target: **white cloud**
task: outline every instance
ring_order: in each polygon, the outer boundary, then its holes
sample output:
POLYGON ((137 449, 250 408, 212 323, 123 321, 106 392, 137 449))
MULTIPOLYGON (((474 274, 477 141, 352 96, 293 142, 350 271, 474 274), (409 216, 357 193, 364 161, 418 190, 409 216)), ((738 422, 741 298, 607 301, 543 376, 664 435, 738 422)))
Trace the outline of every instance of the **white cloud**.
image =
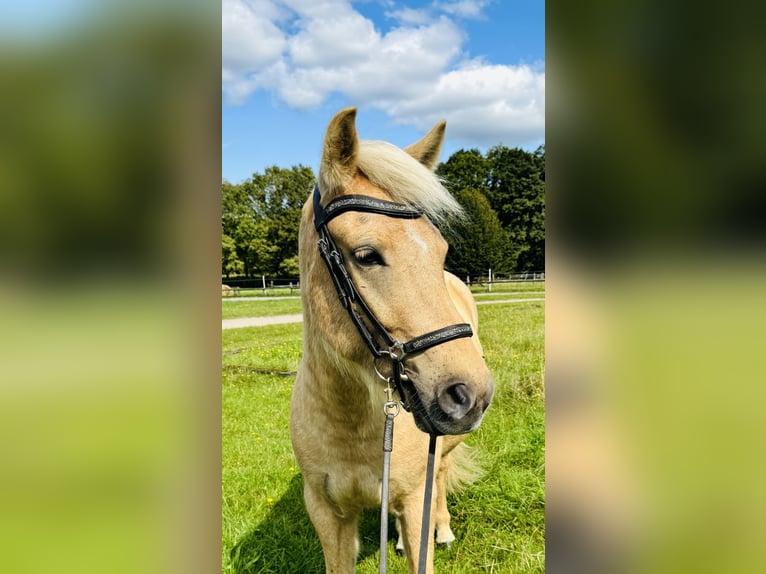
POLYGON ((413 28, 396 28, 383 35, 367 20, 358 15, 341 16, 332 26, 321 19, 302 22, 298 33, 287 39, 284 57, 256 74, 243 75, 238 81, 230 77, 224 87, 225 94, 238 100, 249 89, 265 87, 275 90, 288 105, 299 108, 308 108, 318 105, 333 92, 342 92, 361 104, 415 97, 432 86, 460 53, 463 36, 459 28, 446 18, 435 20, 430 25, 413 28))
POLYGON ((479 61, 473 61, 456 70, 442 74, 432 90, 421 93, 420 97, 390 102, 386 105, 386 111, 400 123, 414 125, 422 130, 428 129, 439 120, 448 118, 449 138, 491 145, 501 142, 507 145, 520 145, 541 139, 544 132, 545 98, 545 81, 544 72, 525 65, 517 66, 485 64, 479 61))
POLYGON ((407 7, 401 9, 385 12, 386 17, 393 19, 402 24, 417 25, 424 25, 431 21, 432 17, 430 13, 427 9, 415 9, 407 7))
POLYGON ((274 3, 267 0, 223 0, 222 11, 222 56, 224 73, 232 80, 238 76, 250 72, 256 72, 266 65, 280 59, 286 44, 286 38, 275 22, 278 16, 278 11, 274 3))
POLYGON ((489 0, 460 0, 449 2, 436 2, 434 6, 448 14, 464 18, 474 19, 483 17, 483 9, 489 4, 489 0))
MULTIPOLYGON (((392 10, 389 15, 397 19, 398 26, 384 32, 352 7, 348 0, 223 0, 223 91, 228 103, 242 103, 256 90, 270 90, 291 107, 305 109, 318 106, 333 93, 343 93, 355 104, 373 106, 386 112, 395 122, 429 129, 438 119, 448 119, 448 137, 486 145, 502 142, 506 145, 518 145, 543 139, 545 72, 528 67, 485 63, 478 60, 466 60, 463 52, 466 35, 450 16, 429 16, 425 10, 392 10)), ((466 17, 477 17, 488 2, 464 0, 432 4, 435 9, 466 17)))
POLYGON ((338 64, 353 65, 366 61, 371 51, 380 41, 380 36, 371 22, 357 13, 350 11, 330 18, 317 18, 301 22, 301 30, 289 40, 288 54, 293 66, 299 68, 331 67, 338 64))

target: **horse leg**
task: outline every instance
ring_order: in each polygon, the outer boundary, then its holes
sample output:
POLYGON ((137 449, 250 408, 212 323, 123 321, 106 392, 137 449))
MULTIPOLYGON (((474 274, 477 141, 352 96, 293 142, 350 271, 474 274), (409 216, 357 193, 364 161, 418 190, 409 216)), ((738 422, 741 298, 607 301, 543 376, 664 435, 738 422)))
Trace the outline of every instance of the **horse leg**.
POLYGON ((398 516, 395 521, 395 525, 397 534, 397 542, 395 548, 397 555, 401 556, 405 555, 404 543, 402 535, 402 531, 401 522, 398 516))
MULTIPOLYGON (((421 524, 422 520, 423 490, 419 488, 418 492, 413 492, 403 506, 403 510, 400 516, 401 528, 401 536, 403 540, 404 552, 407 558, 409 571, 410 574, 417 574, 418 568, 420 545, 421 524)), ((434 543, 433 530, 431 527, 428 542, 426 569, 426 574, 433 574, 433 559, 434 543)), ((434 502, 432 498, 432 510, 434 502)))
POLYGON ((449 470, 450 460, 450 454, 442 455, 439 470, 436 477, 436 494, 434 518, 434 524, 436 532, 436 543, 449 545, 456 539, 450 527, 450 517, 447 506, 447 500, 446 477, 449 470))
MULTIPOLYGON (((436 489, 435 510, 433 514, 436 533, 435 541, 439 544, 445 544, 449 547, 455 539, 455 537, 450 527, 450 522, 451 518, 448 512, 446 494, 446 476, 449 466, 449 455, 444 455, 436 479, 436 489)), ((402 535, 402 528, 400 519, 397 516, 395 524, 398 536, 395 548, 396 552, 399 556, 404 556, 405 552, 404 541, 402 535)))
POLYGON ((304 497, 308 513, 319 537, 325 560, 326 574, 354 574, 356 559, 359 550, 358 531, 358 513, 348 516, 340 516, 322 493, 317 493, 307 485, 304 489, 304 497))

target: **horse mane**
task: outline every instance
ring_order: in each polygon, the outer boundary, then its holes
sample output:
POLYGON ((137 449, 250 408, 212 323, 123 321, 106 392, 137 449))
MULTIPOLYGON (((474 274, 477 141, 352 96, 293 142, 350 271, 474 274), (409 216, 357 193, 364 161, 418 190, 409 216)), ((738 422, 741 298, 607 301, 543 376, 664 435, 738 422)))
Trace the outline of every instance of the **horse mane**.
POLYGON ((376 140, 360 140, 358 149, 357 160, 358 168, 372 183, 389 194, 394 202, 410 205, 419 209, 438 227, 448 226, 450 221, 462 219, 465 211, 443 185, 443 180, 432 171, 401 149, 388 142, 376 140))

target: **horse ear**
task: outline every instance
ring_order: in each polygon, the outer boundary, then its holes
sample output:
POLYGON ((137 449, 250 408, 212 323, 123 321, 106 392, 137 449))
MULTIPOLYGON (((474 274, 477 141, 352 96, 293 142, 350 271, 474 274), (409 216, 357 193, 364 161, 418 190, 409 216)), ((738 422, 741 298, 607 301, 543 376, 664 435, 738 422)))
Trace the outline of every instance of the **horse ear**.
POLYGON ((338 112, 330 122, 325 134, 322 158, 319 173, 321 191, 324 198, 330 197, 338 193, 350 183, 356 173, 356 160, 358 148, 358 138, 355 125, 356 107, 351 107, 338 112))
POLYGON ((437 165, 443 142, 446 125, 446 121, 441 121, 425 136, 420 140, 404 148, 406 152, 428 168, 433 170, 437 165))

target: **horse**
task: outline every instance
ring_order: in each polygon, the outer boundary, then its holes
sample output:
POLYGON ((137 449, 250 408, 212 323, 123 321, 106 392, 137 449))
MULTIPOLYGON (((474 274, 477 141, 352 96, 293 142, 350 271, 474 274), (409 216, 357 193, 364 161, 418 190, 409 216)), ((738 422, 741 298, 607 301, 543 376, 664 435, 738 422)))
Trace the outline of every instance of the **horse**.
POLYGON ((434 172, 444 138, 446 122, 440 122, 420 140, 403 149, 387 142, 358 139, 355 108, 348 108, 335 114, 325 133, 317 185, 303 207, 299 233, 299 260, 303 314, 303 353, 291 399, 290 428, 292 446, 303 477, 305 506, 322 545, 327 574, 353 574, 359 549, 358 523, 361 510, 381 506, 385 405, 406 406, 396 415, 390 464, 389 512, 395 517, 399 537, 395 549, 406 556, 410 574, 417 572, 426 479, 426 455, 430 435, 435 436, 435 477, 432 500, 425 572, 433 574, 434 530, 436 543, 449 544, 455 540, 447 507, 446 493, 476 478, 476 466, 463 438, 479 426, 493 396, 493 383, 477 333, 477 311, 470 289, 443 268, 448 247, 439 230, 463 212, 434 172), (395 401, 386 401, 385 392, 397 367, 403 383, 393 390, 395 401))

